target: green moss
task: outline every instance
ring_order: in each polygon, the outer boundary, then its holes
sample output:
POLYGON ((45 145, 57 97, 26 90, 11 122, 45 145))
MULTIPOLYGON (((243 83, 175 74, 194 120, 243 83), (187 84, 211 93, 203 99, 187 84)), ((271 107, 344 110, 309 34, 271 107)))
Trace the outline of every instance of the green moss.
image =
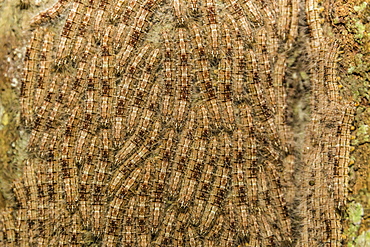
POLYGON ((359 126, 357 130, 356 131, 356 137, 351 143, 351 145, 356 146, 366 143, 370 142, 370 137, 369 132, 370 130, 368 125, 364 124, 364 125, 359 126))
POLYGON ((365 36, 364 35, 366 28, 364 24, 363 24, 361 20, 359 20, 355 23, 356 31, 357 31, 354 37, 356 38, 354 39, 361 39, 365 36))
POLYGON ((356 66, 350 66, 347 71, 350 75, 351 74, 355 72, 356 66))
POLYGON ((360 247, 370 247, 370 230, 366 231, 365 231, 360 234, 362 235, 359 235, 355 242, 355 245, 353 246, 360 247))
POLYGON ((362 78, 364 79, 368 79, 366 75, 370 70, 370 66, 369 62, 367 62, 363 55, 359 53, 354 56, 354 63, 351 64, 347 70, 348 73, 351 74, 359 74, 364 77, 362 78))
POLYGON ((306 72, 302 71, 300 71, 300 75, 303 80, 308 80, 309 78, 308 74, 306 72))
POLYGON ((361 12, 365 10, 367 6, 367 2, 363 2, 363 3, 357 6, 354 6, 354 10, 357 12, 361 12))
POLYGON ((351 242, 350 243, 352 243, 352 241, 356 238, 359 227, 359 225, 350 225, 350 227, 348 229, 347 237, 351 239, 351 242))
POLYGON ((358 233, 364 212, 363 208, 361 204, 356 202, 353 202, 348 205, 348 207, 347 211, 348 215, 349 226, 347 229, 345 234, 347 237, 349 241, 347 246, 350 247, 363 246, 367 246, 365 245, 358 245, 358 242, 361 235, 359 236, 358 237, 358 233))
POLYGON ((348 32, 353 34, 353 38, 357 43, 362 44, 367 42, 370 36, 369 35, 369 27, 367 19, 364 19, 363 16, 366 16, 367 7, 367 3, 363 1, 363 3, 357 6, 354 6, 354 12, 356 12, 356 14, 354 18, 348 18, 346 24, 346 28, 348 32))
POLYGON ((351 203, 349 206, 348 211, 349 215, 348 216, 351 223, 355 225, 359 225, 361 222, 362 217, 364 213, 364 211, 361 204, 357 203, 351 203))

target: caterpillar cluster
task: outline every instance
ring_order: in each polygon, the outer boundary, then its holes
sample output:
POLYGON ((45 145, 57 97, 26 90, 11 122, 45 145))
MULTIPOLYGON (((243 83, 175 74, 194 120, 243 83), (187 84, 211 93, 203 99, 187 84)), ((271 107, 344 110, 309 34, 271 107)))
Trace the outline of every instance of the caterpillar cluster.
POLYGON ((334 211, 345 203, 350 131, 354 107, 346 100, 340 98, 335 60, 340 47, 334 42, 330 43, 323 33, 316 1, 306 1, 306 15, 310 36, 307 42, 310 59, 311 121, 307 124, 304 150, 297 156, 292 126, 288 123, 289 109, 286 82, 289 53, 294 47, 298 33, 299 1, 291 0, 268 1, 210 0, 199 1, 131 0, 125 1, 59 0, 54 6, 36 16, 31 23, 34 30, 25 55, 24 74, 21 91, 22 118, 30 133, 28 148, 29 156, 25 162, 23 176, 13 183, 18 207, 5 209, 0 218, 0 242, 8 246, 26 246, 36 244, 43 246, 79 246, 93 244, 109 246, 287 246, 294 243, 303 246, 313 245, 340 246, 341 238, 340 216, 334 211), (293 166, 302 169, 301 185, 294 184, 292 174, 286 172, 291 163, 286 160, 295 155, 293 166), (298 189, 300 223, 294 222, 291 212, 297 209, 291 194, 298 189), (299 235, 292 225, 300 225, 299 235), (63 25, 58 29, 56 23, 62 21, 63 25), (331 61, 325 60, 328 52, 331 61))

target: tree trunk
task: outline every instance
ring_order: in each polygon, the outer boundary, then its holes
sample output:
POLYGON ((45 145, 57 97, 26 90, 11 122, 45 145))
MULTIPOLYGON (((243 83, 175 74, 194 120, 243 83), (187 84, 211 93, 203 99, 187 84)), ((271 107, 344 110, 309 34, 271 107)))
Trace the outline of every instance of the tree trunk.
POLYGON ((0 123, 2 171, 2 192, 0 200, 0 244, 6 246, 53 245, 82 246, 314 246, 370 245, 367 229, 368 171, 366 164, 368 151, 368 97, 367 93, 368 25, 366 3, 310 0, 222 1, 142 0, 112 1, 64 0, 43 4, 21 1, 16 4, 9 0, 2 3, 0 11, 3 24, 1 54, 1 88, 0 123))

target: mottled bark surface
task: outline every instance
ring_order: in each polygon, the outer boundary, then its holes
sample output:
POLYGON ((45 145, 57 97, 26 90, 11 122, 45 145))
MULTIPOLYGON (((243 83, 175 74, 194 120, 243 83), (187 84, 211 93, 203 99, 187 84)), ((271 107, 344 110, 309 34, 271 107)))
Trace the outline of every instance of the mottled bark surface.
POLYGON ((3 160, 3 207, 0 222, 0 242, 6 246, 53 245, 81 246, 85 245, 168 246, 339 246, 345 244, 366 244, 366 237, 354 239, 354 235, 361 235, 361 209, 348 194, 349 189, 367 191, 360 177, 368 170, 352 162, 350 145, 352 124, 358 126, 352 143, 360 160, 366 163, 366 134, 367 90, 359 83, 366 83, 366 55, 356 56, 357 51, 367 54, 367 33, 366 4, 305 1, 87 1, 59 1, 30 20, 18 18, 22 12, 36 12, 34 3, 14 5, 4 2, 3 13, 9 13, 13 28, 4 30, 9 48, 5 49, 2 109, 3 160), (29 31, 23 39, 16 36, 21 21, 29 31), (23 53, 18 47, 23 47, 22 40, 29 40, 23 53), (12 104, 18 97, 21 105, 12 104), (360 211, 360 219, 353 214, 360 211))

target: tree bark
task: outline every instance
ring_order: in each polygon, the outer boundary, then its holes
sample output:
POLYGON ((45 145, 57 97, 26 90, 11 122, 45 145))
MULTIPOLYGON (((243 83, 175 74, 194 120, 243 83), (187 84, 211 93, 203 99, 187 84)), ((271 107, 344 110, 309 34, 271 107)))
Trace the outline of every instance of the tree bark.
POLYGON ((2 187, 0 218, 0 243, 5 246, 53 245, 86 246, 340 246, 345 245, 364 246, 369 242, 367 228, 368 173, 367 162, 368 123, 367 66, 368 54, 367 15, 369 11, 366 3, 351 2, 281 0, 277 1, 154 1, 75 1, 61 0, 42 7, 30 2, 4 1, 0 9, 1 21, 5 23, 0 54, 2 58, 0 117, 2 187))

